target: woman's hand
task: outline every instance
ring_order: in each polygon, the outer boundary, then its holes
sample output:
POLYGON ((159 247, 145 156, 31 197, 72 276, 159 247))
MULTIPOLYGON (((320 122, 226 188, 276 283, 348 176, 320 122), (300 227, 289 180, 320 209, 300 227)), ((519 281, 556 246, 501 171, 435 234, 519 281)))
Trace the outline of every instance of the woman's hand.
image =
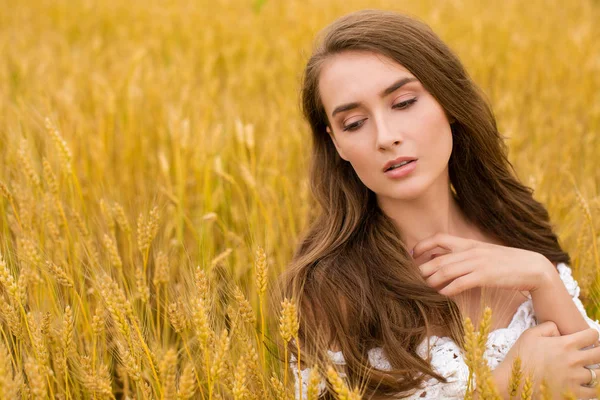
POLYGON ((413 250, 413 258, 417 259, 426 252, 437 247, 445 248, 449 253, 438 256, 420 265, 419 268, 428 285, 436 289, 439 293, 450 296, 475 287, 494 287, 532 292, 549 283, 549 274, 554 268, 553 264, 544 256, 535 252, 518 248, 502 246, 459 237, 448 234, 439 233, 416 244, 413 250))
POLYGON ((542 379, 546 379, 554 399, 562 399, 561 394, 566 390, 571 390, 577 399, 591 399, 596 397, 596 388, 590 388, 583 386, 591 381, 591 373, 585 366, 594 367, 594 371, 600 379, 600 370, 596 364, 600 362, 600 347, 584 349, 593 345, 598 345, 598 331, 592 328, 566 335, 561 336, 555 323, 548 321, 524 331, 511 348, 504 359, 494 372, 500 372, 501 380, 499 388, 503 394, 507 394, 507 386, 510 376, 513 362, 517 355, 522 359, 523 380, 528 374, 533 374, 533 389, 537 393, 542 379))

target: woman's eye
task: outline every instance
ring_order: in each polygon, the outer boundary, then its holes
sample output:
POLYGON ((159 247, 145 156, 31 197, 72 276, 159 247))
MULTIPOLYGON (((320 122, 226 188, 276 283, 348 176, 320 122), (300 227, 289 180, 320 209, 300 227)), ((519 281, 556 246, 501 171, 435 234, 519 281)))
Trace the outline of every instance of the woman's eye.
MULTIPOLYGON (((392 108, 397 109, 405 109, 407 108, 417 101, 417 98, 412 98, 401 102, 400 102, 392 106, 392 108)), ((343 127, 343 131, 352 131, 356 130, 362 126, 362 125, 365 120, 365 119, 358 121, 343 127)))
POLYGON ((402 102, 400 102, 392 106, 392 108, 399 109, 403 109, 408 107, 418 100, 416 98, 412 98, 402 102))
POLYGON ((343 127, 343 131, 353 131, 357 129, 361 126, 362 126, 362 123, 364 120, 365 119, 358 121, 343 127))

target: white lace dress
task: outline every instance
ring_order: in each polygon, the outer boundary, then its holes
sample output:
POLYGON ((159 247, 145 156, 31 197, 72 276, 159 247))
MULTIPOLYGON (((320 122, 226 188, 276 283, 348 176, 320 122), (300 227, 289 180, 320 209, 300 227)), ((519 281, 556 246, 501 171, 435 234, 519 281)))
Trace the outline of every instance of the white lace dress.
MULTIPOLYGON (((414 400, 431 399, 451 400, 464 398, 468 376, 468 368, 464 361, 462 352, 456 344, 448 337, 439 337, 434 335, 429 337, 432 370, 448 379, 447 383, 440 382, 434 378, 429 379, 422 388, 406 399, 414 400)), ((502 328, 489 332, 485 356, 491 369, 495 369, 503 360, 509 350, 523 332, 537 324, 534 313, 532 300, 527 300, 519 306, 507 328, 502 328)), ((571 269, 566 263, 558 263, 557 268, 560 276, 578 309, 591 327, 597 329, 600 333, 600 322, 589 318, 579 297, 580 291, 577 281, 573 278, 571 269)), ((386 370, 391 367, 381 348, 374 348, 368 351, 369 362, 377 369, 386 370)), ((292 355, 290 365, 295 377, 295 398, 299 400, 298 369, 296 358, 292 355)), ((301 371, 302 381, 303 399, 307 398, 308 380, 311 368, 307 367, 301 371)), ((341 352, 327 351, 334 364, 344 365, 345 361, 341 352)), ((422 358, 426 359, 427 344, 426 339, 417 347, 417 352, 422 358)), ((326 389, 325 381, 321 381, 319 386, 321 393, 326 389)))

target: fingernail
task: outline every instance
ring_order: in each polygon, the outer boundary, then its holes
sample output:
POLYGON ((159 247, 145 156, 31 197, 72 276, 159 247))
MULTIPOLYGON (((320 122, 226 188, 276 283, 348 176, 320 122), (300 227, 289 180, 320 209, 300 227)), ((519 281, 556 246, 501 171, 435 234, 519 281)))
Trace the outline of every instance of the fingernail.
POLYGON ((414 249, 411 249, 410 252, 410 253, 412 257, 414 253, 414 249))

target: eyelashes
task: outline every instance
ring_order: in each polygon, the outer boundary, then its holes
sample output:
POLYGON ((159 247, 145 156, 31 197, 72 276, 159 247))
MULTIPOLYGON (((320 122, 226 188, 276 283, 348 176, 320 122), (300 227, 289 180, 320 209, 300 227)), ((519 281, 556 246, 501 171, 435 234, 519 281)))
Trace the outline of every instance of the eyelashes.
POLYGON ((412 104, 417 101, 417 98, 415 97, 395 104, 395 105, 392 106, 392 108, 403 109, 407 108, 412 104))
MULTIPOLYGON (((411 105, 417 101, 416 97, 395 104, 391 107, 394 109, 406 109, 410 107, 411 105)), ((357 121, 353 123, 343 127, 342 131, 354 131, 361 127, 366 119, 362 119, 364 120, 357 121)))

